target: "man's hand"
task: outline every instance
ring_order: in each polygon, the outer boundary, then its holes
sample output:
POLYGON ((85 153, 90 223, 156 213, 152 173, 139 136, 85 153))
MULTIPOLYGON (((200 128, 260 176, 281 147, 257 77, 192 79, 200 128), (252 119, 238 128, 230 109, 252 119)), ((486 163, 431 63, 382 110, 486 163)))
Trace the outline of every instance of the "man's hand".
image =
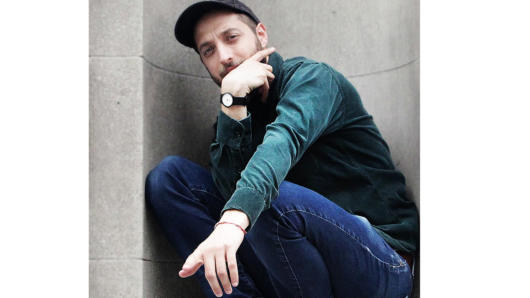
POLYGON ((265 101, 269 90, 269 84, 274 79, 274 75, 272 72, 272 66, 266 63, 262 63, 261 61, 266 58, 276 50, 272 47, 257 52, 239 65, 231 71, 223 78, 221 86, 221 92, 224 93, 228 92, 237 97, 242 97, 246 95, 256 88, 261 88, 262 101, 265 101))
MULTIPOLYGON (((219 224, 206 240, 204 240, 186 260, 178 276, 184 278, 192 275, 204 264, 205 276, 216 297, 221 297, 223 292, 217 279, 218 276, 226 294, 232 293, 231 280, 234 287, 239 283, 236 257, 236 253, 244 238, 244 233, 237 226, 230 224, 219 224), (229 275, 226 271, 228 266, 229 275)), ((248 226, 249 222, 246 214, 238 210, 228 210, 223 213, 221 220, 239 224, 244 229, 248 226)))

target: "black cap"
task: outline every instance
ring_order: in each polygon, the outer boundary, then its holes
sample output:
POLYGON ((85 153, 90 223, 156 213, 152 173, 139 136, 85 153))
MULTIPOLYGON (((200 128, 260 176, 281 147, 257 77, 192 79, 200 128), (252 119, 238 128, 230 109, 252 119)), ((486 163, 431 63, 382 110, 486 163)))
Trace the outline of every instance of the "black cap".
POLYGON ((178 19, 174 29, 176 38, 180 43, 188 47, 195 48, 194 31, 197 21, 205 14, 216 9, 227 9, 232 10, 235 12, 242 13, 248 16, 257 23, 261 23, 256 16, 246 5, 239 1, 235 0, 218 0, 216 1, 201 1, 193 4, 184 10, 178 19))

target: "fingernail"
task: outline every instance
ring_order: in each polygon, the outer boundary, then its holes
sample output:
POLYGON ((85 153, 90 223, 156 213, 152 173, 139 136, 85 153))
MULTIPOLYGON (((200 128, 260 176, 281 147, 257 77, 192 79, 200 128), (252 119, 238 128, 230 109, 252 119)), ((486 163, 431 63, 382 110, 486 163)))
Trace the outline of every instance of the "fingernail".
POLYGON ((237 287, 238 285, 237 281, 236 283, 235 281, 233 284, 234 287, 237 287))
POLYGON ((232 292, 233 291, 229 290, 225 292, 228 294, 231 294, 232 292))

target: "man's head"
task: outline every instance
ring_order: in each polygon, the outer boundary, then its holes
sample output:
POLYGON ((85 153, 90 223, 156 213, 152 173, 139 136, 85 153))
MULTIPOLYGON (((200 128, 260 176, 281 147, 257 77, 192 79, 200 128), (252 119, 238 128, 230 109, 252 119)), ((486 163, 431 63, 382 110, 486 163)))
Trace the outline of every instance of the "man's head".
POLYGON ((202 1, 187 8, 180 16, 175 28, 175 34, 179 42, 186 46, 194 48, 199 55, 202 62, 215 82, 220 86, 222 78, 230 71, 259 50, 263 49, 267 44, 268 39, 266 28, 247 6, 238 1, 202 1))

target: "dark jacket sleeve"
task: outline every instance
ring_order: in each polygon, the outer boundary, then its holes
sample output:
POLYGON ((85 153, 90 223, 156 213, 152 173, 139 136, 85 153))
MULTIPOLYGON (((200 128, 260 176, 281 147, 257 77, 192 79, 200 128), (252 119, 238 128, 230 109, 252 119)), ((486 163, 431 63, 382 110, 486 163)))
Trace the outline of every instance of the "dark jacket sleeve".
POLYGON ((214 181, 219 191, 225 200, 228 200, 234 191, 236 183, 240 178, 241 173, 250 158, 252 151, 252 141, 251 118, 250 114, 245 118, 239 121, 233 119, 221 111, 219 111, 216 124, 214 125, 215 133, 214 139, 210 146, 210 171, 214 181))
MULTIPOLYGON (((300 159, 309 146, 317 140, 320 136, 338 129, 342 123, 342 98, 339 85, 326 65, 318 63, 305 63, 298 68, 282 88, 276 109, 277 117, 271 124, 267 125, 263 142, 259 145, 246 166, 236 184, 235 191, 221 212, 230 209, 237 209, 246 213, 250 220, 250 225, 247 230, 251 229, 262 211, 269 208, 272 200, 277 197, 279 185, 285 178, 290 170, 300 159)), ((235 158, 234 155, 228 154, 220 158, 235 158)), ((243 166, 243 160, 238 164, 243 166)))

